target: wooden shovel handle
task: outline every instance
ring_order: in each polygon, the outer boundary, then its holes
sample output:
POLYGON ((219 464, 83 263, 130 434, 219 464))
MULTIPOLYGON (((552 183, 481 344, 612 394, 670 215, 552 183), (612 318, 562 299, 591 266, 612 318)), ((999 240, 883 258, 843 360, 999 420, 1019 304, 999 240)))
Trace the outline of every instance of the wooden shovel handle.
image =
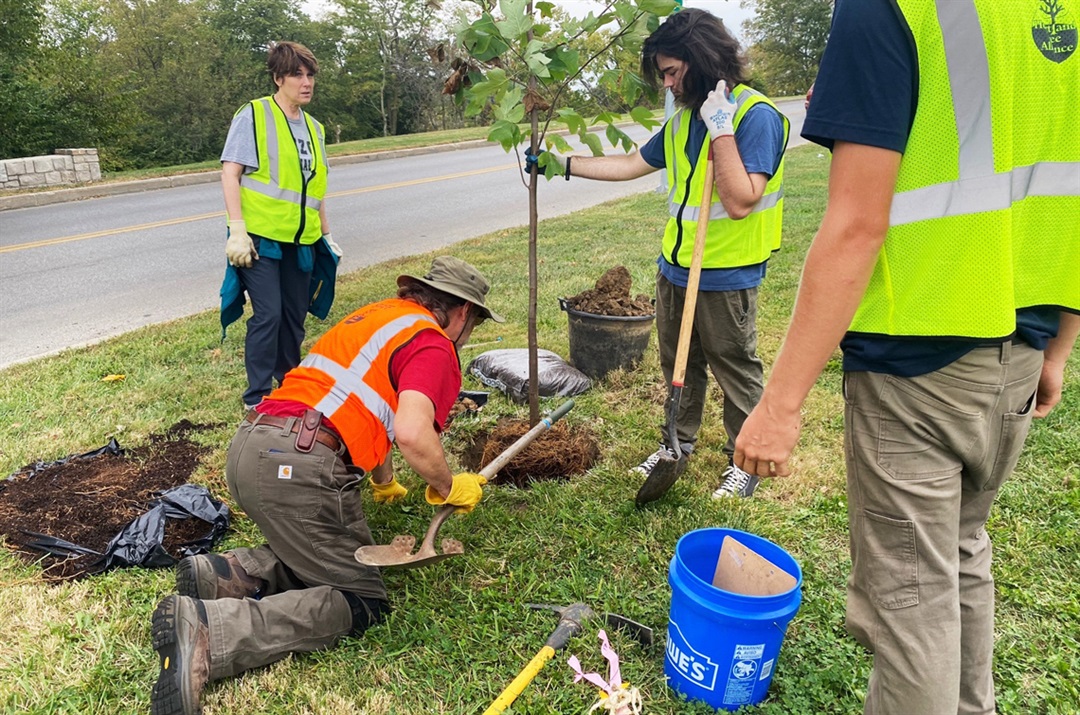
POLYGON ((672 383, 679 388, 684 383, 690 343, 692 332, 707 232, 714 186, 713 155, 711 142, 707 136, 705 141, 710 141, 705 168, 704 188, 700 204, 694 242, 692 258, 685 295, 672 383))

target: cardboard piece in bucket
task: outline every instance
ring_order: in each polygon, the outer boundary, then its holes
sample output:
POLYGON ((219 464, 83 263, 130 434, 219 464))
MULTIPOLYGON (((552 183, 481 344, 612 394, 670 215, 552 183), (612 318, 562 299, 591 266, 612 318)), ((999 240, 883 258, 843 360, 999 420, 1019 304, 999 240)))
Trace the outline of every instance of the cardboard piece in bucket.
POLYGON ((768 596, 790 592, 797 584, 796 578, 730 536, 724 536, 712 583, 714 587, 734 593, 757 596, 768 596))

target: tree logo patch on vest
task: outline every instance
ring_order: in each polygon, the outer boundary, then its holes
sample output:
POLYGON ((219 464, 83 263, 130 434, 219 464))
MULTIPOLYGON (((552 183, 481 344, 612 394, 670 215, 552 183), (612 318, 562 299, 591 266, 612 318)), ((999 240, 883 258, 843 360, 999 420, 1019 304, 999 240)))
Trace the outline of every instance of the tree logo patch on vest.
POLYGON ((1046 58, 1056 63, 1061 63, 1070 57, 1076 51, 1078 36, 1077 25, 1072 20, 1071 14, 1065 6, 1064 0, 1038 0, 1039 8, 1032 23, 1032 35, 1036 46, 1046 58))

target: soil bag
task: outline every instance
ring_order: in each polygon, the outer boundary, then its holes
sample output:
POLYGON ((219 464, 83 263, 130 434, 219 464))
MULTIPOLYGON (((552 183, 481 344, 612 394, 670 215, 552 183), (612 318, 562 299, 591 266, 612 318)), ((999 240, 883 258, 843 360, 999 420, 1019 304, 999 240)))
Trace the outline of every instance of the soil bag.
MULTIPOLYGON (((485 352, 475 358, 469 365, 467 370, 485 385, 500 390, 518 405, 527 402, 529 389, 528 349, 498 349, 485 352)), ((547 350, 540 349, 537 353, 538 393, 540 397, 571 397, 587 391, 592 385, 591 380, 583 373, 566 362, 556 354, 547 350)))
POLYGON ((182 544, 181 556, 190 556, 209 552, 227 530, 230 519, 229 509, 225 504, 212 498, 208 490, 201 486, 190 484, 185 484, 162 493, 159 498, 146 513, 139 516, 120 532, 108 545, 104 554, 104 569, 128 566, 140 566, 149 568, 174 566, 178 561, 164 549, 166 524, 169 519, 180 520, 195 518, 210 523, 211 527, 208 533, 182 544))

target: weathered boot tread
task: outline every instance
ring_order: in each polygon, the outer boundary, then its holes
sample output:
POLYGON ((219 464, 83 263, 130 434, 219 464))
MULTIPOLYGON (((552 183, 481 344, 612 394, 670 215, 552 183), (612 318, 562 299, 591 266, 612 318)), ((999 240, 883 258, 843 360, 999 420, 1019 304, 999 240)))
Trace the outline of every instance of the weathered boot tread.
POLYGON ((151 715, 201 715, 200 696, 207 679, 209 665, 208 638, 205 611, 199 602, 188 599, 188 603, 184 603, 181 596, 168 596, 157 606, 152 617, 152 644, 159 657, 159 676, 152 690, 151 715), (186 620, 195 619, 199 622, 193 633, 188 633, 181 621, 181 609, 190 608, 195 612, 186 614, 186 620))

